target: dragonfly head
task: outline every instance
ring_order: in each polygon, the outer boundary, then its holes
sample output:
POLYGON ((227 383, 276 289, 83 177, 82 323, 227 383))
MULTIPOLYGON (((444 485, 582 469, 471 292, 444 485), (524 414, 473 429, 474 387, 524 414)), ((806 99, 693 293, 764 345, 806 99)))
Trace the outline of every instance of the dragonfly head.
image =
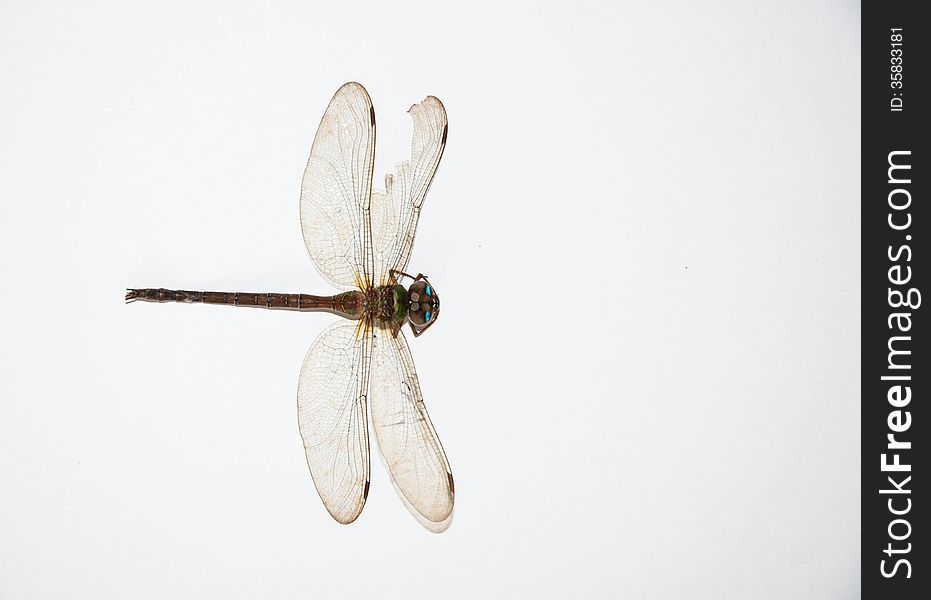
POLYGON ((435 322, 439 314, 440 306, 439 298, 430 282, 424 279, 413 282, 408 291, 410 304, 408 312, 408 317, 412 331, 416 337, 423 333, 427 328, 435 322))

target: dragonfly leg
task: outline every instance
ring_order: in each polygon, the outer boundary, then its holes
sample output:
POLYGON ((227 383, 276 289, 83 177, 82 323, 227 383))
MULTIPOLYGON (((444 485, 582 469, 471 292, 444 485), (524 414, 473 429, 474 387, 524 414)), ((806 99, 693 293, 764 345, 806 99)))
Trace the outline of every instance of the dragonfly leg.
POLYGON ((427 280, 427 276, 419 272, 416 277, 402 271, 391 269, 390 268, 389 273, 396 283, 399 279, 398 275, 399 276, 405 276, 414 281, 422 280, 427 280))

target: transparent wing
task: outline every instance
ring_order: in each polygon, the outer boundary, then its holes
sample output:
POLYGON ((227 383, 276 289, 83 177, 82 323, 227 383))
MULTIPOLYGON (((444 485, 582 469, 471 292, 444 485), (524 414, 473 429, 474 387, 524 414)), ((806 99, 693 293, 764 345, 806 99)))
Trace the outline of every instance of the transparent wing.
POLYGON ((397 165, 394 172, 386 177, 386 190, 372 192, 371 219, 374 255, 374 273, 380 285, 388 283, 388 274, 391 269, 404 270, 408 263, 413 246, 420 211, 444 151, 447 134, 447 118, 445 109, 439 99, 430 95, 423 102, 413 105, 408 111, 414 123, 411 159, 397 165))
POLYGON ((368 233, 371 186, 375 141, 375 123, 374 110, 367 91, 360 84, 351 82, 345 84, 335 93, 322 118, 315 137, 303 178, 300 207, 302 231, 306 247, 319 271, 334 286, 344 289, 363 286, 367 273, 371 281, 372 266, 366 244, 368 233))
POLYGON ((441 444, 428 416, 409 349, 402 330, 395 337, 389 330, 375 329, 373 342, 370 396, 372 421, 381 456, 390 474, 393 483, 404 504, 420 523, 435 533, 444 531, 451 522, 454 500, 454 486, 450 468, 441 444))
POLYGON ((372 337, 367 330, 356 336, 358 322, 341 320, 322 332, 306 355, 300 374, 298 390, 298 417, 307 463, 319 496, 334 519, 343 524, 353 522, 362 511, 368 492, 370 477, 370 454, 368 434, 366 396, 372 337))

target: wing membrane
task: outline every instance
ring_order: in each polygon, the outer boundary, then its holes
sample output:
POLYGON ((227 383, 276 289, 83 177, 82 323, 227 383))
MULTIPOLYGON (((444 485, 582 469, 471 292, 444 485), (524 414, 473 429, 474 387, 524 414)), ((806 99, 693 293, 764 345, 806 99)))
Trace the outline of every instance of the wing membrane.
POLYGON ((375 128, 374 111, 368 93, 360 84, 351 82, 344 85, 335 93, 322 118, 314 140, 303 178, 300 207, 302 231, 306 247, 319 271, 333 285, 342 289, 361 287, 372 274, 371 258, 367 256, 365 240, 368 235, 371 184, 375 142, 375 128))
POLYGON ((356 336, 357 322, 341 320, 322 332, 307 353, 300 374, 298 390, 298 417, 307 463, 319 496, 334 519, 343 524, 353 522, 361 512, 367 497, 370 478, 370 454, 368 434, 366 396, 372 337, 368 331, 356 336))
POLYGON ((411 159, 397 165, 394 172, 385 178, 386 191, 373 191, 371 217, 374 252, 374 273, 380 284, 388 284, 388 274, 391 269, 404 270, 408 263, 413 246, 420 211, 444 151, 447 133, 447 118, 445 109, 439 99, 430 95, 423 102, 413 105, 408 111, 414 123, 411 159))
POLYGON ((376 329, 374 333, 371 368, 372 378, 370 392, 372 421, 380 453, 398 493, 407 508, 425 527, 435 532, 444 531, 451 522, 454 500, 454 486, 450 468, 441 444, 427 413, 409 349, 402 330, 395 336, 388 330, 376 329))

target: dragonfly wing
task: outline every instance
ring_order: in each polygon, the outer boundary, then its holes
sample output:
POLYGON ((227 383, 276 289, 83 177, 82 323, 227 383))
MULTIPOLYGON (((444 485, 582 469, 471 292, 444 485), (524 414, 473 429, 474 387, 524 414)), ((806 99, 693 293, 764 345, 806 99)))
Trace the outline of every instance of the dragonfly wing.
POLYGON ((334 286, 344 289, 363 287, 367 275, 371 279, 372 270, 366 245, 375 141, 375 121, 373 105, 365 88, 357 83, 350 82, 344 85, 335 93, 322 118, 314 140, 303 178, 300 207, 302 231, 306 247, 319 271, 334 286))
POLYGON ((374 274, 378 285, 387 285, 390 281, 390 269, 394 268, 391 254, 401 237, 400 224, 400 205, 397 200, 385 191, 373 190, 371 196, 371 206, 370 219, 373 243, 374 274))
POLYGON ((371 218, 374 253, 374 274, 382 279, 378 283, 386 284, 389 270, 404 270, 407 266, 413 246, 420 211, 444 151, 447 135, 447 116, 442 103, 435 97, 429 96, 423 102, 413 105, 408 111, 414 122, 411 159, 396 166, 394 172, 386 177, 386 190, 373 193, 371 218))
POLYGON ((454 486, 450 468, 440 441, 426 411, 410 351, 402 331, 395 336, 387 329, 376 329, 374 333, 371 369, 372 384, 370 389, 372 421, 381 456, 390 474, 393 483, 404 504, 420 523, 435 533, 444 531, 451 523, 454 500, 454 486))
POLYGON ((367 391, 372 337, 369 331, 356 332, 358 322, 341 320, 322 332, 307 353, 300 374, 298 390, 298 417, 307 463, 319 496, 334 519, 345 524, 354 521, 361 512, 366 500, 370 478, 370 456, 367 415, 367 391))

